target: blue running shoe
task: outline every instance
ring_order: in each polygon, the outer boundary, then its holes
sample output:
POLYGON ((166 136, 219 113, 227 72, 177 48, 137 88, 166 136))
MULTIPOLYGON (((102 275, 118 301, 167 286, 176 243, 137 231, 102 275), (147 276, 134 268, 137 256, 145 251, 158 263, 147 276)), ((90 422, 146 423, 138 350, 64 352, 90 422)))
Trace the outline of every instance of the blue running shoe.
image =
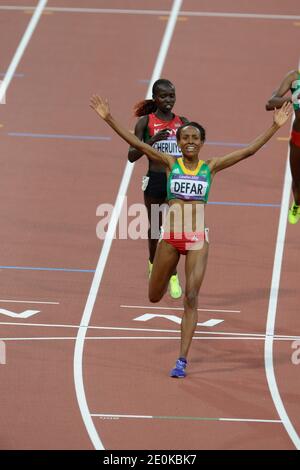
POLYGON ((185 371, 187 364, 187 362, 185 358, 179 358, 176 362, 176 363, 175 367, 171 370, 170 375, 170 377, 178 378, 182 378, 186 377, 186 373, 185 371))

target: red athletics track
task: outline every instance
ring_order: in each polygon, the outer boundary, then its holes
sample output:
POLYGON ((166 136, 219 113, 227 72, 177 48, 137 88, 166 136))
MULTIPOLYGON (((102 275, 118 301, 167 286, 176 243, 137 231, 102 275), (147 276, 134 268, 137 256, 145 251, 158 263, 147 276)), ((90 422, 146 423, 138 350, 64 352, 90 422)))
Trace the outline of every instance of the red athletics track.
MULTIPOLYGON (((102 202, 114 203, 125 166, 127 147, 88 110, 89 95, 96 90, 109 95, 114 114, 132 127, 131 106, 146 95, 147 83, 142 82, 151 76, 166 25, 164 15, 76 13, 45 10, 17 71, 24 75, 14 79, 8 91, 6 107, 1 107, 2 179, 1 189, 2 211, 1 249, 2 281, 1 308, 17 313, 30 309, 40 311, 26 320, 1 315, 1 338, 6 340, 7 365, 0 365, 2 406, 0 444, 1 449, 89 449, 93 447, 78 407, 73 376, 74 345, 102 245, 96 237, 96 208, 102 202), (112 137, 110 141, 82 140, 8 135, 14 133, 112 137)), ((287 125, 256 157, 218 176, 214 184, 207 212, 211 243, 209 265, 200 298, 200 307, 199 322, 215 319, 224 320, 214 327, 200 326, 192 346, 188 377, 183 381, 169 380, 168 373, 178 353, 178 325, 161 316, 142 323, 133 320, 145 313, 180 316, 181 301, 174 302, 167 296, 154 310, 147 300, 146 240, 113 241, 90 322, 96 329, 89 329, 84 346, 83 374, 84 392, 93 423, 104 447, 108 449, 289 449, 296 448, 277 412, 267 384, 264 360, 264 340, 287 147, 288 130, 287 125)), ((177 23, 162 74, 175 82, 178 96, 176 110, 205 124, 208 140, 203 156, 221 155, 233 148, 220 143, 245 143, 269 126, 272 114, 264 112, 264 103, 285 72, 297 65, 299 52, 296 47, 300 31, 296 20, 199 16, 182 16, 177 23)), ((299 256, 296 227, 288 227, 276 321, 276 335, 286 335, 285 340, 274 339, 274 369, 283 404, 296 432, 300 433, 298 389, 300 369, 291 362, 293 336, 299 334, 297 275, 299 256)), ((297 14, 296 1, 286 1, 284 9, 270 9, 267 2, 253 2, 251 11, 241 2, 200 2, 183 0, 182 11, 297 14)), ((30 18, 23 10, 0 11, 6 40, 0 68, 5 71, 30 18)), ((146 161, 137 163, 129 188, 128 204, 142 202, 140 179, 146 168, 146 161)), ((48 1, 49 6, 106 8, 107 1, 48 1)), ((139 1, 109 1, 109 8, 141 8, 139 1)), ((145 8, 170 10, 172 1, 150 1, 145 8)))

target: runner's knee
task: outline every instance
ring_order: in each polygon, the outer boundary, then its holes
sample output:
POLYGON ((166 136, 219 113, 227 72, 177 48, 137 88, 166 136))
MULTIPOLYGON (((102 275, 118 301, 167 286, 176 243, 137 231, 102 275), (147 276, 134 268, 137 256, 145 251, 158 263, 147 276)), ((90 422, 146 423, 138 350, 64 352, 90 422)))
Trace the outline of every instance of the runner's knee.
POLYGON ((184 302, 186 307, 193 309, 197 307, 198 295, 198 294, 195 288, 191 290, 186 292, 185 295, 184 302))
POLYGON ((158 293, 154 292, 149 289, 149 292, 148 297, 150 302, 152 303, 156 303, 160 301, 163 296, 163 293, 158 293))
POLYGON ((156 303, 160 301, 164 295, 166 291, 166 289, 163 289, 151 286, 151 281, 150 279, 148 294, 149 301, 152 303, 156 303))

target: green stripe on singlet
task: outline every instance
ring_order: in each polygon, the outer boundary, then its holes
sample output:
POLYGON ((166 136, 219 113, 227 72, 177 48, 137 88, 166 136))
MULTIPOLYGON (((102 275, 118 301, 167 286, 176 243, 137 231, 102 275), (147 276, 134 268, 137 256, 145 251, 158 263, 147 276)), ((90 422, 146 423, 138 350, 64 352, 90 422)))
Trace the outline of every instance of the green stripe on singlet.
POLYGON ((291 87, 292 99, 294 110, 298 110, 300 109, 300 105, 298 95, 300 95, 300 72, 299 70, 297 80, 294 81, 292 85, 296 85, 291 87))

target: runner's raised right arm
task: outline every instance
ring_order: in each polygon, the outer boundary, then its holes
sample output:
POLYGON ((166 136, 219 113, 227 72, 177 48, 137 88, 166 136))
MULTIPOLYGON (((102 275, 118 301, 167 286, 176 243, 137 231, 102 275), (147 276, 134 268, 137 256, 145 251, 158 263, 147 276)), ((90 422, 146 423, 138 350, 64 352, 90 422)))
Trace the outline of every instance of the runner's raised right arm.
POLYGON ((154 149, 149 145, 141 140, 116 121, 110 113, 108 101, 97 95, 91 96, 90 106, 98 115, 102 119, 124 140, 130 145, 149 157, 152 160, 161 163, 168 168, 171 169, 176 159, 170 155, 160 152, 154 149))

